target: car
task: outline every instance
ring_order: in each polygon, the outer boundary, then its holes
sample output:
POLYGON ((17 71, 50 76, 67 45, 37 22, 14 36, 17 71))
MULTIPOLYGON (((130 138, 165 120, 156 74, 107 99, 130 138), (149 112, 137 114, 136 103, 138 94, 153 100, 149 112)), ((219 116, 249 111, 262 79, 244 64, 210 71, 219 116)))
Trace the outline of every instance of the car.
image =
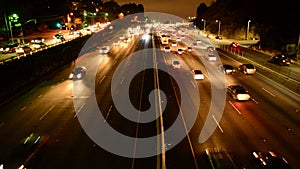
POLYGON ((114 42, 113 43, 114 46, 119 46, 120 45, 120 41, 116 41, 114 42))
POLYGON ((215 47, 211 46, 208 46, 207 49, 208 52, 212 52, 215 51, 215 47))
POLYGON ((238 69, 245 74, 255 74, 256 70, 255 66, 253 64, 245 63, 247 64, 243 64, 239 65, 238 69))
POLYGON ((179 42, 181 41, 181 38, 176 38, 176 41, 179 42))
POLYGON ((26 45, 21 45, 17 47, 16 52, 18 54, 30 53, 32 50, 32 48, 30 46, 26 45))
POLYGON ((222 39, 222 37, 220 36, 216 36, 215 39, 223 40, 222 39))
POLYGON ((56 42, 64 42, 65 40, 64 36, 60 33, 56 34, 52 37, 54 38, 56 42))
POLYGON ((209 161, 212 168, 215 169, 237 169, 236 163, 235 165, 231 152, 230 154, 227 150, 223 150, 219 148, 206 148, 205 151, 205 153, 209 161))
POLYGON ((193 48, 191 47, 187 47, 187 51, 190 52, 194 51, 193 50, 193 48))
POLYGON ((110 49, 110 47, 108 46, 104 46, 100 48, 100 52, 101 54, 105 54, 109 53, 110 49))
POLYGON ((181 68, 181 64, 180 61, 176 60, 173 60, 172 63, 172 67, 176 69, 180 69, 181 68))
POLYGON ((46 46, 48 45, 43 42, 34 42, 36 43, 32 43, 32 47, 35 49, 38 49, 48 47, 46 46))
POLYGON ((46 144, 50 137, 49 135, 44 135, 37 133, 31 133, 27 135, 20 141, 20 142, 13 150, 11 155, 13 156, 10 159, 9 163, 12 163, 8 165, 13 165, 13 168, 27 168, 34 159, 35 158, 39 156, 39 154, 42 150, 46 144))
POLYGON ((230 45, 231 47, 236 48, 239 46, 239 43, 235 42, 232 42, 230 45))
POLYGON ((250 96, 248 92, 243 86, 239 85, 229 85, 227 88, 228 93, 232 96, 234 100, 242 101, 246 101, 250 99, 250 96))
POLYGON ((75 67, 72 72, 69 76, 69 78, 75 80, 79 80, 84 78, 86 74, 86 68, 83 66, 78 66, 80 67, 75 67))
POLYGON ((204 78, 204 76, 201 70, 195 69, 194 69, 191 71, 195 80, 203 80, 204 78))
POLYGON ((214 54, 210 53, 207 55, 206 54, 206 59, 211 62, 213 62, 217 60, 217 58, 214 54))
POLYGON ((5 47, 0 48, 0 52, 5 54, 10 53, 14 53, 19 45, 20 44, 15 43, 11 43, 4 46, 5 47))
POLYGON ((196 44, 201 44, 203 42, 200 40, 196 40, 196 44))
POLYGON ((226 64, 222 64, 224 65, 220 65, 219 68, 220 71, 225 74, 232 74, 236 72, 236 70, 232 65, 226 64))
POLYGON ((32 38, 31 43, 40 43, 45 41, 46 40, 42 37, 37 37, 33 39, 32 38))
POLYGON ((271 151, 265 152, 257 151, 253 151, 252 154, 254 158, 256 164, 259 168, 264 169, 291 169, 291 168, 288 163, 287 160, 282 157, 279 157, 275 152, 271 151))
POLYGON ((164 47, 164 51, 167 52, 171 52, 171 48, 169 46, 165 46, 167 47, 164 47))
POLYGON ((182 48, 178 48, 177 51, 177 53, 181 55, 182 53, 183 55, 184 51, 182 48))
POLYGON ((272 57, 269 61, 269 62, 282 66, 287 66, 291 64, 290 58, 285 55, 281 54, 277 55, 276 55, 272 57))
POLYGON ((174 47, 178 45, 177 44, 176 41, 173 41, 172 43, 172 47, 173 45, 174 47))

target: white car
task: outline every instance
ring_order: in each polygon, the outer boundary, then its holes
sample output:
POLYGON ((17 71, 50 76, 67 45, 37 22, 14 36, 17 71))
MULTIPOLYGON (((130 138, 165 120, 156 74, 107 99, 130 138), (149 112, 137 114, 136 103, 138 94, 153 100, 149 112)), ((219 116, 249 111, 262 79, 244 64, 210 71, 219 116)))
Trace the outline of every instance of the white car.
POLYGON ((213 62, 217 60, 216 56, 213 54, 208 54, 207 56, 207 60, 211 62, 213 62))
POLYGON ((176 47, 177 45, 177 43, 176 42, 172 42, 172 46, 176 47))
POLYGON ((165 52, 171 52, 171 48, 168 46, 167 45, 164 49, 165 52))
POLYGON ((193 74, 195 80, 203 80, 204 78, 204 76, 201 70, 192 70, 192 74, 193 74))
POLYGON ((181 68, 181 64, 180 61, 176 60, 175 59, 172 63, 172 67, 176 69, 180 69, 181 68))
POLYGON ((108 46, 104 46, 100 48, 100 52, 101 54, 105 54, 109 53, 110 49, 110 47, 108 46))
POLYGON ((231 85, 227 87, 227 90, 229 94, 233 97, 233 99, 240 101, 246 101, 250 99, 250 95, 249 95, 247 90, 243 87, 240 85, 231 85))
POLYGON ((203 42, 200 40, 196 40, 197 45, 198 44, 201 44, 203 42))

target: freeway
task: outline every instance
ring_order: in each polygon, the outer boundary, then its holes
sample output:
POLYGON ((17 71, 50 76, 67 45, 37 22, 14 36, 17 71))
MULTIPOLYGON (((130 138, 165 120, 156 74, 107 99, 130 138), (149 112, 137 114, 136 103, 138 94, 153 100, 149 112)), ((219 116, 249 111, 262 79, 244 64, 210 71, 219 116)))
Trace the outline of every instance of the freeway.
MULTIPOLYGON (((47 143, 34 159, 30 161, 28 168, 113 168, 160 168, 179 169, 183 168, 200 169, 210 168, 210 164, 204 154, 204 148, 218 147, 230 151, 238 168, 256 168, 251 159, 252 150, 266 151, 271 150, 286 158, 292 168, 298 168, 300 164, 298 160, 300 150, 298 145, 300 124, 299 113, 300 98, 298 94, 288 90, 283 86, 269 79, 269 72, 258 72, 253 75, 245 75, 240 72, 230 75, 225 75, 226 85, 233 84, 241 84, 248 90, 251 96, 251 100, 243 102, 235 101, 230 95, 226 95, 225 105, 223 115, 219 122, 215 120, 217 128, 208 139, 201 143, 199 137, 206 120, 217 118, 217 112, 209 113, 212 97, 212 89, 216 80, 208 73, 209 66, 216 66, 222 62, 236 67, 241 63, 225 53, 219 53, 220 60, 216 62, 209 62, 205 60, 207 52, 204 46, 197 48, 192 52, 185 52, 181 55, 176 54, 176 49, 186 47, 185 43, 194 42, 196 38, 191 36, 180 42, 176 48, 170 53, 163 52, 163 47, 154 36, 146 41, 140 36, 135 36, 131 42, 122 43, 118 46, 113 46, 108 54, 100 55, 98 49, 85 53, 77 59, 76 66, 83 65, 90 67, 84 80, 73 81, 67 78, 75 65, 73 63, 64 69, 48 77, 41 83, 22 96, 0 107, 0 132, 1 138, 0 153, 0 164, 4 162, 4 168, 9 168, 20 161, 6 164, 7 161, 13 161, 12 153, 22 139, 32 132, 49 136, 47 143), (97 125, 89 115, 82 113, 89 108, 88 104, 92 96, 91 92, 94 92, 99 108, 106 123, 113 127, 116 131, 136 139, 134 144, 120 147, 135 158, 123 157, 112 153, 97 145, 82 128, 82 118, 87 118, 88 122, 97 125), (145 111, 155 105, 165 110, 161 117, 147 123, 142 121, 142 114, 137 122, 125 118, 120 112, 128 108, 119 110, 113 96, 118 96, 125 103, 130 102, 136 110, 145 111), (175 132, 183 131, 187 136, 176 145, 176 141, 172 140, 166 131, 173 126, 176 119, 180 119, 180 124, 175 132), (163 68, 165 72, 154 69, 147 69, 140 72, 130 81, 128 81, 129 91, 125 91, 130 97, 126 99, 121 97, 124 93, 122 88, 130 78, 130 74, 138 70, 139 64, 143 69, 154 65, 163 68), (158 138, 156 147, 139 147, 139 138, 145 138, 157 135, 162 132, 162 136, 158 138), (198 109, 194 124, 189 130, 189 120, 194 117, 190 112, 183 111, 183 103, 180 96, 185 94, 189 97, 186 103, 190 109, 198 109), (155 55, 147 51, 143 60, 135 60, 130 57, 134 53, 147 49, 152 50, 153 46, 159 50, 155 55), (200 69, 204 72, 205 78, 197 81, 191 80, 190 69, 200 69), (166 152, 153 157, 141 158, 136 158, 142 150, 161 152, 166 148, 166 152), (179 60, 182 65, 182 69, 172 69, 172 60, 179 60), (170 74, 176 74, 185 87, 182 91, 177 82, 170 74), (192 92, 197 88, 200 94, 199 109, 196 105, 197 97, 192 92), (164 91, 160 99, 158 93, 151 93, 153 89, 158 88, 164 91), (92 75, 96 75, 95 80, 90 79, 92 75), (89 85, 95 86, 90 90, 89 85), (96 74, 92 74, 92 68, 96 74)), ((112 144, 124 145, 123 140, 110 140, 112 144)), ((114 42, 113 38, 104 45, 109 45, 114 42)), ((206 46, 210 42, 206 39, 202 39, 206 46)), ((159 117, 160 110, 155 109, 156 116, 159 117)), ((101 135, 103 141, 108 135, 101 135)))

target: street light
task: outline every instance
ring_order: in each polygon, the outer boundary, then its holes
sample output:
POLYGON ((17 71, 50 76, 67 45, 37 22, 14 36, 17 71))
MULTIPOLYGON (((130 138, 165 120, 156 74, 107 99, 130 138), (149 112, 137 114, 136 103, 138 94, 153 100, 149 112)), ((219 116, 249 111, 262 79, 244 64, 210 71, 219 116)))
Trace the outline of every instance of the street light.
POLYGON ((220 37, 220 30, 221 24, 221 20, 217 20, 215 21, 219 23, 218 26, 218 37, 220 37))
POLYGON ((249 29, 251 20, 248 20, 247 26, 246 39, 247 41, 248 39, 249 33, 249 29))
POLYGON ((204 26, 203 30, 205 33, 206 21, 205 19, 201 19, 202 22, 204 22, 204 26))
POLYGON ((26 24, 32 21, 34 21, 35 25, 37 22, 37 20, 35 19, 31 19, 29 20, 24 23, 20 25, 22 34, 22 42, 24 45, 24 35, 23 28, 22 27, 26 24))

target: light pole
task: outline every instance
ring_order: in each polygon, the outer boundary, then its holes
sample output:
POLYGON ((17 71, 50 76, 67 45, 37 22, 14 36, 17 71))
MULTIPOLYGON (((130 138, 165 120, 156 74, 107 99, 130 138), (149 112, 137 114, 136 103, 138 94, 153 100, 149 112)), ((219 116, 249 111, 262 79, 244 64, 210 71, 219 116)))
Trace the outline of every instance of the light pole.
POLYGON ((248 20, 247 26, 246 39, 247 40, 248 40, 249 34, 250 24, 251 20, 248 20))
POLYGON ((24 35, 23 28, 22 27, 26 24, 32 21, 34 21, 35 25, 37 22, 37 20, 35 19, 31 19, 22 24, 21 25, 22 38, 22 42, 24 45, 24 35))
POLYGON ((219 23, 218 26, 218 37, 220 37, 220 30, 221 24, 221 20, 217 20, 215 21, 219 23))
POLYGON ((201 19, 202 22, 204 22, 204 26, 203 30, 205 33, 206 21, 205 19, 201 19))

